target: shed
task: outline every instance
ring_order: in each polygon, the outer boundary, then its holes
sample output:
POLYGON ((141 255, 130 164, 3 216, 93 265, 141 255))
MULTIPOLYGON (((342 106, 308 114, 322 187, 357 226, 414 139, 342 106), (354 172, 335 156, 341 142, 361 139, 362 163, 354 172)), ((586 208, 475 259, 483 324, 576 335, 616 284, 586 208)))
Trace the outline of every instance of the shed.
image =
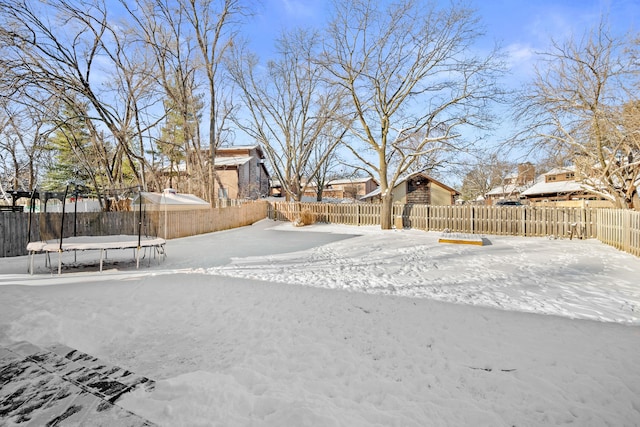
MULTIPOLYGON (((412 204, 443 205, 454 205, 457 197, 460 193, 456 190, 436 180, 423 172, 417 172, 400 179, 392 191, 393 203, 412 204)), ((380 190, 379 188, 362 197, 362 201, 380 201, 380 190)))

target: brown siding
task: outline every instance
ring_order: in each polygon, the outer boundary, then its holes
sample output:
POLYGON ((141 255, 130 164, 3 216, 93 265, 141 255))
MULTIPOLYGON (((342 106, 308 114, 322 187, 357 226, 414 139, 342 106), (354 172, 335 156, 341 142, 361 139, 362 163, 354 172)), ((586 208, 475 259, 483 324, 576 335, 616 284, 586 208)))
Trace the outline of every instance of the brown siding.
POLYGON ((409 204, 422 204, 427 205, 431 203, 431 193, 430 188, 432 184, 427 180, 423 178, 420 177, 408 180, 406 184, 407 188, 406 203, 409 204))
POLYGON ((215 186, 216 196, 219 197, 218 193, 218 189, 221 187, 227 190, 227 198, 234 199, 238 198, 238 170, 235 167, 227 169, 220 169, 216 171, 217 181, 215 186))

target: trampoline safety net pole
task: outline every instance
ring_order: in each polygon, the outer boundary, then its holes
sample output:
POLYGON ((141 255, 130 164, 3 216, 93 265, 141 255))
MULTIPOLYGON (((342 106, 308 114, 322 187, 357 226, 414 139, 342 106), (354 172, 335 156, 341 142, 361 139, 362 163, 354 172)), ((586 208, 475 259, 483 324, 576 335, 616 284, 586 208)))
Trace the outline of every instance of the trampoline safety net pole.
POLYGON ((141 242, 142 220, 142 194, 141 187, 138 187, 139 193, 139 208, 138 231, 138 241, 136 257, 136 268, 139 268, 139 261, 141 246, 141 242))
POLYGON ((62 209, 61 222, 60 231, 59 248, 58 253, 59 251, 58 264, 58 274, 61 275, 61 267, 62 261, 61 263, 62 254, 63 250, 62 249, 64 230, 65 212, 66 200, 68 192, 69 185, 67 184, 62 202, 62 209))
MULTIPOLYGON (((36 188, 34 185, 30 199, 30 202, 28 214, 27 239, 27 246, 31 241, 31 235, 32 217, 35 211, 34 201, 36 192, 36 188)), ((29 274, 33 274, 33 261, 34 255, 32 251, 30 252, 29 274)))

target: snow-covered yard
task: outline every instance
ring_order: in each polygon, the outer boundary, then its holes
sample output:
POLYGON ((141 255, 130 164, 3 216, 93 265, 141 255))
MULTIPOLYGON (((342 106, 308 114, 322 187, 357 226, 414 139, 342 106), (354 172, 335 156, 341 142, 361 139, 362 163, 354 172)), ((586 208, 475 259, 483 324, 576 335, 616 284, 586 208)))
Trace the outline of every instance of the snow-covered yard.
MULTIPOLYGON (((58 341, 159 381, 151 393, 140 391, 125 396, 118 404, 162 425, 287 426, 435 426, 640 425, 640 260, 594 241, 486 236, 491 244, 484 246, 438 244, 440 234, 411 230, 381 232, 378 228, 317 225, 301 228, 266 220, 241 229, 168 241, 166 260, 137 270, 125 256, 118 265, 106 265, 103 274, 85 269, 67 270, 60 277, 46 272, 43 258, 36 259, 37 275, 26 275, 27 257, 0 260, 0 345, 24 339, 43 346, 58 341)), ((80 253, 79 258, 96 260, 96 253, 80 253)))

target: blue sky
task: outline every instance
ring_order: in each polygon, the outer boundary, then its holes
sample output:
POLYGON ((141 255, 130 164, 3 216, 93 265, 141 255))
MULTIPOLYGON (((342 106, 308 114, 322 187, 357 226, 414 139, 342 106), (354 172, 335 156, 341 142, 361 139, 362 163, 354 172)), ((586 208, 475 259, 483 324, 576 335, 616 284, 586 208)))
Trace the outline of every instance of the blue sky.
MULTIPOLYGON (((520 88, 532 78, 537 52, 548 51, 551 40, 561 41, 573 36, 579 39, 585 32, 599 24, 603 14, 607 16, 611 30, 615 35, 630 32, 640 35, 640 0, 468 0, 468 6, 476 10, 486 33, 485 37, 478 41, 478 48, 488 50, 498 43, 506 55, 509 71, 502 81, 503 86, 510 89, 520 88)), ((329 17, 330 0, 263 0, 264 8, 257 10, 250 28, 251 46, 263 58, 269 56, 273 49, 273 42, 283 28, 304 27, 320 27, 329 17)), ((486 135, 487 143, 492 145, 514 134, 514 126, 504 120, 490 135, 486 135)), ((495 110, 498 116, 507 118, 509 106, 495 110)), ((505 154, 515 161, 523 161, 517 153, 505 154)), ((449 5, 449 0, 435 0, 445 6, 449 5)))
MULTIPOLYGON (((580 36, 589 28, 598 24, 602 13, 608 14, 612 30, 623 33, 627 31, 639 32, 640 0, 536 0, 472 0, 467 4, 477 11, 485 28, 486 36, 479 45, 490 46, 497 41, 507 53, 514 74, 513 79, 518 81, 529 73, 537 51, 543 51, 548 45, 551 37, 561 40, 573 34, 580 36)), ((283 28, 299 26, 307 27, 320 26, 328 17, 330 0, 264 0, 264 7, 257 11, 251 26, 252 45, 263 56, 268 56, 275 38, 283 28)), ((445 5, 449 4, 448 0, 436 0, 445 5)))

